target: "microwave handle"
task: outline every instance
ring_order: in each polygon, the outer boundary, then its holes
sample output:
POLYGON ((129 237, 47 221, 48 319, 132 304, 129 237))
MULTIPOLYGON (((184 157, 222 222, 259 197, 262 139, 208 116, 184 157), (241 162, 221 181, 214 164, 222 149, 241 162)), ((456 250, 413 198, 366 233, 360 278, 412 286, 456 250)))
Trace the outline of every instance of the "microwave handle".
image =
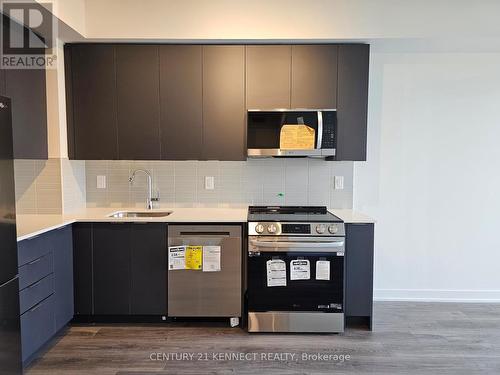
POLYGON ((323 126, 323 120, 322 111, 317 111, 318 130, 317 143, 317 149, 321 149, 322 147, 323 126))

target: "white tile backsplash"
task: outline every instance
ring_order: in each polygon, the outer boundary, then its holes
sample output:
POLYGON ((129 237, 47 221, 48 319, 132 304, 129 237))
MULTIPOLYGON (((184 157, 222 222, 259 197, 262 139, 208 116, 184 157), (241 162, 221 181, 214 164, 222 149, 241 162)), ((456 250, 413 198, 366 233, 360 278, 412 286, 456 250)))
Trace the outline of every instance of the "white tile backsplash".
POLYGON ((16 210, 18 214, 58 214, 62 213, 61 167, 60 159, 36 160, 19 160, 14 161, 16 199, 16 210))
POLYGON ((318 159, 277 159, 253 159, 243 162, 197 161, 87 161, 85 165, 86 173, 86 194, 88 207, 125 207, 129 206, 144 207, 146 194, 146 177, 142 174, 138 174, 133 185, 128 182, 128 178, 134 169, 146 169, 152 173, 154 192, 159 191, 160 197, 159 207, 238 207, 248 205, 262 205, 266 204, 281 205, 323 205, 336 208, 352 208, 353 162, 331 162, 318 159), (333 178, 337 175, 344 176, 344 190, 333 190, 333 178), (96 189, 96 175, 106 175, 108 184, 106 189, 96 189), (205 190, 205 176, 214 176, 215 190, 205 190))
POLYGON ((63 212, 67 214, 76 212, 86 207, 86 188, 85 165, 85 161, 75 160, 61 159, 62 184, 63 202, 63 212))

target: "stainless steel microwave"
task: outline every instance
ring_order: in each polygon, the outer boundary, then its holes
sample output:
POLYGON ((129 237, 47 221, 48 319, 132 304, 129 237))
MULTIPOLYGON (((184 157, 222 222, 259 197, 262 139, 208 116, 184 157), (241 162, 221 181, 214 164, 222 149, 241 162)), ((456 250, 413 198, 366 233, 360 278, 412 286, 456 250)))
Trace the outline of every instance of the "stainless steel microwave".
POLYGON ((263 157, 315 157, 322 158, 335 156, 336 150, 337 118, 335 109, 274 109, 272 110, 248 110, 247 119, 247 147, 248 157, 252 158, 263 157), (315 140, 313 149, 306 149, 302 150, 298 149, 280 149, 280 139, 281 129, 285 124, 290 125, 298 125, 305 124, 315 130, 315 140))

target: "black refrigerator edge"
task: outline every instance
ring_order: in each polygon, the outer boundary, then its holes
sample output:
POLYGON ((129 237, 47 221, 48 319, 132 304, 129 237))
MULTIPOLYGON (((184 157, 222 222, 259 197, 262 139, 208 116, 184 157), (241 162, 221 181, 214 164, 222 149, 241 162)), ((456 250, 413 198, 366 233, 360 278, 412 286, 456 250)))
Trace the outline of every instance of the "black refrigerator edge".
POLYGON ((0 96, 0 375, 15 375, 22 374, 21 346, 20 337, 19 285, 18 280, 17 245, 15 199, 13 147, 11 109, 11 103, 9 98, 0 96))

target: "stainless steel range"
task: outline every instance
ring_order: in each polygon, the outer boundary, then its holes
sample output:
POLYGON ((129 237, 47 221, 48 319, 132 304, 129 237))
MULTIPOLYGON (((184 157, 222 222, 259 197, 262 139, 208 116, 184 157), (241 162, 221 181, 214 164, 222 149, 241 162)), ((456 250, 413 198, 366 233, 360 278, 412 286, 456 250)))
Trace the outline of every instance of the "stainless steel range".
POLYGON ((295 206, 267 207, 249 207, 248 224, 248 284, 247 288, 248 308, 248 332, 311 332, 332 333, 344 331, 344 272, 345 230, 343 221, 327 211, 326 207, 299 207, 295 206))

